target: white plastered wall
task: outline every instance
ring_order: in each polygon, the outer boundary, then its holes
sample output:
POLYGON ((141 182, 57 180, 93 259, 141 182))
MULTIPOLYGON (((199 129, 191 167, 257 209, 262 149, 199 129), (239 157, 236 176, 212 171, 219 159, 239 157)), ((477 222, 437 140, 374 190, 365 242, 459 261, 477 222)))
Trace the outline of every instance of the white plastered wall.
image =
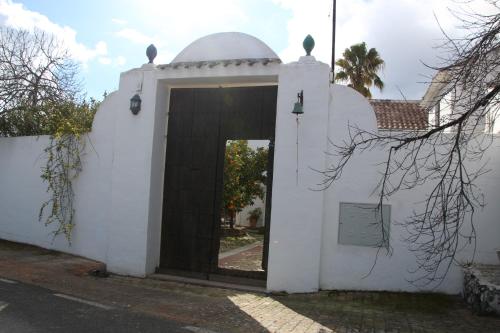
MULTIPOLYGON (((402 191, 393 196, 387 203, 391 205, 390 243, 393 251, 389 257, 384 249, 377 253, 377 248, 343 245, 337 243, 339 226, 339 202, 378 203, 377 195, 372 193, 380 176, 380 164, 386 155, 385 151, 373 150, 354 156, 342 174, 341 179, 325 191, 325 204, 322 237, 320 288, 325 289, 410 291, 428 290, 435 285, 424 288, 417 287, 409 282, 419 276, 408 273, 415 268, 415 255, 408 250, 408 244, 403 241, 407 235, 406 230, 394 222, 404 222, 411 214, 413 209, 417 208, 432 184, 426 184, 411 191, 402 191)), ((475 217, 478 245, 475 258, 477 262, 492 264, 497 263, 495 250, 500 247, 500 224, 498 220, 500 209, 496 204, 500 194, 500 140, 495 139, 485 158, 489 160, 491 171, 480 179, 478 184, 486 196, 488 204, 482 211, 478 211, 475 217)), ((377 131, 374 113, 367 100, 350 88, 336 85, 331 89, 330 123, 328 135, 334 143, 339 143, 346 138, 348 125, 356 125, 360 128, 369 131, 377 131)), ((462 287, 462 274, 460 268, 454 264, 443 284, 432 290, 455 294, 460 292, 462 287)), ((466 261, 471 258, 473 247, 469 246, 458 255, 459 260, 466 261)), ((335 161, 335 156, 328 156, 328 164, 335 161)))
POLYGON ((39 246, 71 253, 106 262, 109 230, 111 185, 110 181, 113 145, 112 135, 114 131, 114 106, 116 94, 112 93, 104 101, 96 114, 92 132, 85 137, 85 150, 83 154, 83 169, 73 186, 75 193, 74 207, 77 212, 70 247, 63 235, 54 239, 51 232, 55 230, 55 225, 46 227, 43 222, 38 221, 39 210, 43 202, 50 198, 46 192, 47 186, 40 177, 46 161, 43 151, 49 144, 49 136, 0 138, 0 216, 0 238, 39 246))
POLYGON ((74 184, 76 216, 71 245, 61 236, 53 239, 50 233, 53 229, 38 221, 38 211, 42 203, 49 197, 40 176, 45 162, 43 150, 49 143, 48 136, 34 137, 0 138, 0 213, 0 238, 68 252, 105 262, 111 272, 137 276, 153 273, 159 262, 163 191, 163 179, 165 160, 167 115, 170 89, 174 87, 204 87, 266 85, 277 84, 278 64, 243 66, 230 65, 211 68, 207 66, 175 69, 169 68, 162 69, 148 64, 121 74, 119 89, 104 100, 95 116, 92 130, 88 135, 83 161, 83 170, 74 184), (136 116, 129 111, 130 98, 138 92, 142 100, 142 109, 136 116))
MULTIPOLYGON (((337 245, 339 202, 377 202, 370 194, 376 184, 377 168, 381 155, 378 151, 367 152, 353 160, 340 181, 324 192, 314 191, 322 177, 313 170, 326 168, 331 160, 325 155, 328 137, 334 141, 345 138, 347 123, 356 124, 364 129, 377 130, 373 110, 365 99, 350 88, 329 84, 329 67, 311 57, 302 57, 298 62, 283 64, 201 67, 181 68, 161 68, 150 65, 121 74, 119 90, 108 96, 97 112, 86 148, 83 170, 75 185, 77 215, 71 248, 62 237, 52 242, 49 229, 37 221, 38 209, 47 196, 40 175, 44 161, 42 152, 48 141, 47 137, 0 138, 0 238, 34 244, 76 254, 106 262, 110 271, 123 274, 142 276, 152 273, 159 262, 166 138, 166 129, 169 92, 172 87, 210 87, 278 84, 277 115, 268 280, 267 289, 294 292, 308 292, 320 289, 417 290, 407 282, 407 271, 415 261, 401 240, 404 232, 393 224, 391 228, 391 244, 394 250, 391 258, 381 252, 372 274, 363 278, 372 266, 376 250, 371 248, 337 245), (297 92, 304 91, 304 115, 300 116, 299 137, 299 183, 295 184, 296 142, 297 128, 295 118, 291 113, 297 92), (138 92, 143 102, 141 112, 136 117, 129 111, 129 99, 138 92)), ((481 185, 487 196, 487 207, 477 215, 479 245, 476 258, 479 262, 496 263, 495 250, 499 248, 500 233, 498 219, 500 208, 496 203, 500 197, 500 141, 496 139, 488 152, 492 171, 481 178, 481 185)), ((421 196, 421 192, 408 192, 391 198, 392 221, 404 219, 421 196)), ((439 290, 456 294, 460 289, 461 273, 455 268, 439 290)))
POLYGON ((325 166, 325 153, 327 138, 329 87, 329 68, 326 64, 315 61, 314 57, 300 57, 298 62, 282 65, 279 77, 273 180, 273 189, 271 219, 267 288, 273 291, 285 290, 289 292, 312 292, 319 289, 319 280, 321 244, 321 234, 323 215, 323 192, 309 190, 321 180, 318 174, 309 167, 320 169, 325 166), (296 180, 296 139, 297 133, 296 118, 291 112, 298 93, 302 91, 304 98, 304 113, 300 118, 300 124, 298 129, 299 153, 299 168, 298 184, 296 180))

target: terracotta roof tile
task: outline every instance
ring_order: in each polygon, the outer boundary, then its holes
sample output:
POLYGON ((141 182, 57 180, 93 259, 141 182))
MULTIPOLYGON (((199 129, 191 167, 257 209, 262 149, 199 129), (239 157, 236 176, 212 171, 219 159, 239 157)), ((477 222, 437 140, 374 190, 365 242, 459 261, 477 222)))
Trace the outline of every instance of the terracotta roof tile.
POLYGON ((373 99, 369 101, 375 112, 379 129, 415 130, 422 130, 427 128, 427 113, 420 105, 420 101, 391 100, 385 99, 373 99))

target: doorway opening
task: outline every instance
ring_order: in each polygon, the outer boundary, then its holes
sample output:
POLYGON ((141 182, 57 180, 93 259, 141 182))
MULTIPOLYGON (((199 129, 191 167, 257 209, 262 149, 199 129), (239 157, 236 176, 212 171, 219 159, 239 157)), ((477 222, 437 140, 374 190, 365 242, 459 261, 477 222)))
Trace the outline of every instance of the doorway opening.
POLYGON ((221 213, 219 237, 218 266, 219 272, 232 273, 238 273, 243 276, 252 277, 262 275, 265 271, 264 258, 264 240, 266 233, 266 205, 269 153, 270 140, 227 140, 225 145, 222 200, 220 209, 221 213))

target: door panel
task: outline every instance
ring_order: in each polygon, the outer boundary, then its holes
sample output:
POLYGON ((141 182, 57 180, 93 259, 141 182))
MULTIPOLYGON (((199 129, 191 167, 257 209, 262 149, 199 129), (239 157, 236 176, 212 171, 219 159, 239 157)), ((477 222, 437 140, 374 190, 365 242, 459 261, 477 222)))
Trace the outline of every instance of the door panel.
POLYGON ((222 185, 225 142, 229 139, 266 139, 273 140, 275 126, 277 86, 262 87, 179 89, 171 89, 165 173, 161 253, 160 260, 160 267, 169 269, 203 273, 207 274, 217 268, 217 260, 219 245, 220 211, 223 185, 222 185))

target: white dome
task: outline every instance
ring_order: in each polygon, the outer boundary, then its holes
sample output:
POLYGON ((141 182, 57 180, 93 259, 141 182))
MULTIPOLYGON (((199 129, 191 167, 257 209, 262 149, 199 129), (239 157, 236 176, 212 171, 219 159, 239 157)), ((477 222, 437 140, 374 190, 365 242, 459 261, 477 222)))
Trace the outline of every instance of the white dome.
POLYGON ((185 48, 175 57, 171 63, 209 61, 224 60, 247 59, 279 59, 276 53, 262 41, 248 34, 236 32, 224 32, 209 35, 196 40, 185 48))

